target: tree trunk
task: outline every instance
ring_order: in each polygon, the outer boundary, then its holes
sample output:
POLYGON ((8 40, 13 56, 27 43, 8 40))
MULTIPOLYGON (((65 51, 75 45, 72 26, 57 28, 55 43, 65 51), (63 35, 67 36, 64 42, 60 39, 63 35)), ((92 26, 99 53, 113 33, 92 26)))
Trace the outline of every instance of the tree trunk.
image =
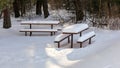
POLYGON ((43 8, 44 14, 44 18, 47 18, 49 15, 48 8, 48 4, 47 0, 43 0, 43 8))
POLYGON ((111 6, 110 2, 111 4, 110 0, 108 0, 108 4, 107 2, 108 7, 109 17, 111 17, 111 6))
POLYGON ((42 14, 42 10, 41 9, 43 1, 41 0, 42 1, 38 0, 37 0, 36 5, 36 15, 41 15, 42 14))
POLYGON ((49 15, 48 8, 48 4, 47 0, 37 0, 36 5, 36 13, 37 15, 41 15, 42 13, 41 7, 43 6, 44 18, 47 18, 49 15))
POLYGON ((11 23, 10 14, 8 7, 4 7, 6 8, 2 11, 4 20, 3 21, 3 28, 10 28, 11 27, 11 23))
POLYGON ((99 14, 98 15, 101 19, 102 15, 101 16, 102 13, 102 0, 99 0, 99 14))
POLYGON ((25 4, 24 0, 20 0, 20 4, 21 16, 23 16, 26 12, 25 8, 26 6, 25 7, 26 2, 25 4))
POLYGON ((75 4, 76 16, 76 21, 84 20, 83 19, 84 16, 83 11, 81 5, 81 4, 80 0, 75 0, 74 4, 75 4))
POLYGON ((13 3, 13 8, 15 16, 15 18, 19 17, 20 15, 19 10, 19 6, 18 1, 15 0, 13 3))

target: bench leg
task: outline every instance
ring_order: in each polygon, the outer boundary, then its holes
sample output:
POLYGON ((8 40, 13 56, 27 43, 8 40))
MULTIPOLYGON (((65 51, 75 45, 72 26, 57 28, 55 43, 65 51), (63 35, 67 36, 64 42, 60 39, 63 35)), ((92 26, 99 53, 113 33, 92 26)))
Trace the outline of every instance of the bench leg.
POLYGON ((68 36, 68 43, 70 43, 70 36, 68 36))
POLYGON ((30 32, 30 36, 32 36, 32 32, 30 32))
POLYGON ((55 31, 54 34, 55 36, 55 31))
POLYGON ((71 34, 71 48, 73 48, 73 34, 71 34))
POLYGON ((60 48, 60 42, 58 42, 58 48, 60 48))
POLYGON ((91 37, 89 40, 89 44, 91 44, 91 37))
POLYGON ((25 36, 27 36, 27 32, 25 32, 25 36))
POLYGON ((80 32, 80 36, 82 36, 82 32, 80 32))
POLYGON ((80 42, 80 48, 82 48, 82 42, 80 42))
POLYGON ((51 37, 53 34, 53 32, 51 32, 51 37))

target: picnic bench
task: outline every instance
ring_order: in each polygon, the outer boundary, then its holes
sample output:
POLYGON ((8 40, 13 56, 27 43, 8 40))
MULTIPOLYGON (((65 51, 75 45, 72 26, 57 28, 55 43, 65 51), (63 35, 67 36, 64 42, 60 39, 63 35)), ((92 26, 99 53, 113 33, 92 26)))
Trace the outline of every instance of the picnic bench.
POLYGON ((82 47, 82 43, 88 40, 89 40, 89 44, 91 44, 91 37, 92 39, 95 35, 95 33, 96 32, 92 31, 88 33, 87 33, 84 35, 83 35, 80 37, 79 38, 77 41, 77 43, 80 43, 80 49, 82 47))
POLYGON ((58 43, 58 48, 60 48, 60 42, 61 42, 66 39, 68 38, 68 43, 70 43, 70 34, 60 34, 56 36, 54 42, 54 43, 58 43))
POLYGON ((25 36, 27 36, 27 33, 30 32, 30 36, 31 36, 33 32, 51 32, 51 36, 52 36, 54 32, 54 35, 56 31, 57 33, 57 29, 21 29, 20 32, 25 32, 25 36))
POLYGON ((81 37, 83 31, 87 30, 89 28, 87 24, 75 24, 64 28, 62 31, 63 34, 70 34, 71 36, 71 48, 73 48, 73 35, 76 34, 80 34, 81 37))

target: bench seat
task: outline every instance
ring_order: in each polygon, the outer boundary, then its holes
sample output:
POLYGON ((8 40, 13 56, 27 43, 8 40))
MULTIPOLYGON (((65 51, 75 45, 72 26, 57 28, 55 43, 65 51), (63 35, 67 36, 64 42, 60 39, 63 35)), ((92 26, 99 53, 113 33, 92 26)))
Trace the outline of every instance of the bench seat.
POLYGON ((60 42, 66 39, 67 37, 68 39, 68 44, 70 41, 70 34, 60 34, 56 36, 54 42, 54 43, 58 43, 58 48, 60 48, 60 42))
POLYGON ((91 44, 91 37, 92 39, 95 35, 95 32, 93 30, 92 32, 86 33, 86 34, 81 36, 77 41, 77 43, 80 43, 80 47, 82 47, 82 43, 88 40, 89 40, 89 44, 91 44))
POLYGON ((32 32, 51 32, 51 36, 53 31, 54 33, 57 32, 57 29, 20 29, 20 32, 25 32, 25 36, 27 36, 27 32, 30 32, 30 37, 32 34, 32 32))

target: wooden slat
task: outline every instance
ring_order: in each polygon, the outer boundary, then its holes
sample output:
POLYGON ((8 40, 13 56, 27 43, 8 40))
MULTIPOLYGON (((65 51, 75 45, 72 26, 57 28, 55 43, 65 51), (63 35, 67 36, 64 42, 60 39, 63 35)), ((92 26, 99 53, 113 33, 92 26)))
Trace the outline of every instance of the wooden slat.
POLYGON ((21 29, 20 32, 57 32, 57 29, 21 29))
POLYGON ((54 41, 57 42, 59 42, 63 40, 69 36, 71 35, 69 34, 58 34, 60 35, 56 36, 54 41))
POLYGON ((21 25, 31 25, 29 24, 34 25, 56 25, 60 23, 59 21, 23 21, 22 20, 21 25))

